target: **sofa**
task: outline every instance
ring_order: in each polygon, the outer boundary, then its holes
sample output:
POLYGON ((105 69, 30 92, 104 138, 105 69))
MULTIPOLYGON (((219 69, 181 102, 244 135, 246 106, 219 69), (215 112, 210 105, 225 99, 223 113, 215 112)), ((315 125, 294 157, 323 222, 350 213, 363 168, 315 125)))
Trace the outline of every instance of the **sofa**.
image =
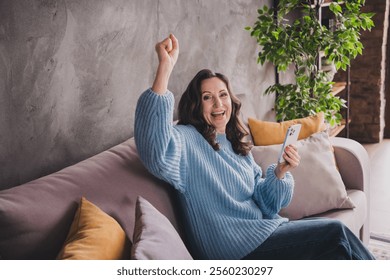
MULTIPOLYGON (((134 140, 132 138, 81 162, 52 174, 12 188, 0 191, 0 259, 59 259, 59 252, 63 251, 72 231, 75 231, 84 218, 80 216, 82 199, 86 199, 97 212, 90 215, 91 219, 99 217, 111 218, 110 223, 117 223, 116 232, 108 232, 104 240, 99 240, 99 234, 94 233, 96 241, 82 245, 97 246, 97 251, 101 250, 102 243, 107 243, 109 248, 119 246, 119 251, 105 255, 73 256, 73 258, 85 258, 102 259, 113 258, 128 259, 135 258, 133 254, 135 238, 150 242, 138 259, 166 258, 171 259, 192 258, 185 252, 174 253, 188 248, 179 207, 177 203, 176 194, 172 187, 151 175, 140 162, 134 140), (137 221, 142 215, 136 210, 141 198, 157 211, 150 218, 150 234, 142 237, 136 234, 137 221), (169 234, 173 242, 163 240, 159 243, 155 243, 155 237, 160 234, 160 229, 162 235, 169 234), (154 227, 167 222, 172 228, 159 229, 154 227), (165 254, 157 257, 147 250, 154 250, 165 254), (114 239, 121 240, 119 245, 108 244, 114 239)), ((354 203, 353 208, 341 209, 330 209, 322 213, 317 213, 310 216, 335 218, 344 222, 366 245, 369 237, 369 179, 370 172, 368 156, 363 147, 354 140, 335 137, 330 139, 334 150, 335 161, 348 195, 354 203)), ((264 152, 254 148, 253 153, 255 158, 263 158, 264 152)), ((96 230, 102 222, 96 221, 96 230)), ((99 227, 102 232, 105 227, 99 227)), ((88 221, 83 224, 88 225, 88 221)))

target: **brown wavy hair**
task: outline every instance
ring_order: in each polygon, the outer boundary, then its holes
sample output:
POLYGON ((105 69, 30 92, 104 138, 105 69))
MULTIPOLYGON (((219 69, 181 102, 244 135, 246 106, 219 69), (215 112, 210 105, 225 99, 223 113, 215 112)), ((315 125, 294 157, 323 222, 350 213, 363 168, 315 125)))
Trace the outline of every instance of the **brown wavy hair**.
POLYGON ((211 78, 216 77, 225 83, 232 101, 232 111, 230 119, 226 127, 226 137, 231 142, 234 152, 239 155, 247 155, 252 147, 251 141, 245 141, 245 137, 250 134, 240 118, 241 101, 232 93, 229 81, 226 76, 220 73, 215 73, 208 69, 203 69, 197 73, 193 79, 190 82, 187 88, 184 92, 179 102, 178 109, 179 124, 186 125, 191 124, 197 129, 216 151, 220 149, 219 145, 216 141, 216 137, 217 133, 215 128, 207 123, 203 116, 201 85, 202 81, 211 78))

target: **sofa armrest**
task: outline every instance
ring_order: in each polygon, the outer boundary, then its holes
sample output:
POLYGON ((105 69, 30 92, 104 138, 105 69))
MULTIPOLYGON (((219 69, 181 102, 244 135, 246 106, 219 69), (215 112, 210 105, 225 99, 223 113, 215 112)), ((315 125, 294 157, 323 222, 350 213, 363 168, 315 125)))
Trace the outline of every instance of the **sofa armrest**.
POLYGON ((357 189, 363 191, 369 195, 370 173, 370 161, 367 152, 361 144, 354 140, 345 138, 337 137, 331 137, 330 139, 333 146, 337 165, 342 178, 345 185, 347 189, 357 189))
POLYGON ((367 246, 370 236, 370 217, 369 213, 370 209, 370 170, 371 172, 369 156, 367 152, 361 144, 354 140, 345 138, 335 137, 331 137, 330 139, 333 146, 337 165, 342 178, 347 189, 357 189, 362 191, 365 193, 368 213, 367 214, 364 224, 360 230, 360 238, 367 246))

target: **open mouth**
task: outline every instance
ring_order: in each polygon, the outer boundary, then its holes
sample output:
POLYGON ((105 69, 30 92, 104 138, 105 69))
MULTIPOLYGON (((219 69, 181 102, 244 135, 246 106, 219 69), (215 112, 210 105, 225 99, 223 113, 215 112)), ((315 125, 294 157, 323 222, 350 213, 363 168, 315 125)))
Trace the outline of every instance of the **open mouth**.
POLYGON ((219 112, 214 112, 210 114, 214 117, 220 117, 225 115, 225 111, 217 111, 219 112))

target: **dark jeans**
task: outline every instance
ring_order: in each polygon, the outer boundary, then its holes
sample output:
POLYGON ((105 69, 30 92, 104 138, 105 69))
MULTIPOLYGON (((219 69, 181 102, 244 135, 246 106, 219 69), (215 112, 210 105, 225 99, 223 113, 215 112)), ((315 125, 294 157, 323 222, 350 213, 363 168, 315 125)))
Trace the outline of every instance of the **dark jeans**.
POLYGON ((375 259, 373 256, 358 238, 343 224, 337 220, 321 218, 306 219, 288 222, 283 224, 262 244, 256 249, 242 259, 248 259, 285 260, 308 260, 312 259, 321 260, 338 260, 345 259, 350 260, 375 259))

